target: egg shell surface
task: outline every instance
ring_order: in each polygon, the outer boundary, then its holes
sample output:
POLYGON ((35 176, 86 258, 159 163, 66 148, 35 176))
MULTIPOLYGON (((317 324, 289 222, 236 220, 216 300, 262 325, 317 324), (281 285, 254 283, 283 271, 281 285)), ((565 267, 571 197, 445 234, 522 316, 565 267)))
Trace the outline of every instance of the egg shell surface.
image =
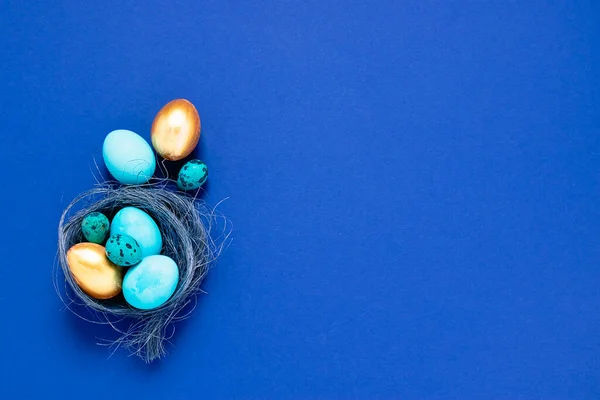
POLYGON ((139 263, 143 257, 141 248, 135 239, 128 235, 117 234, 110 237, 105 246, 107 257, 115 264, 122 267, 128 267, 139 263))
POLYGON ((135 207, 126 207, 117 212, 112 221, 110 230, 111 236, 119 234, 131 236, 138 243, 144 257, 160 254, 162 247, 162 236, 156 222, 145 212, 135 207))
POLYGON ((198 112, 193 104, 189 101, 185 99, 176 99, 165 105, 157 114, 153 122, 151 130, 151 139, 153 146, 159 155, 168 160, 175 161, 180 160, 188 156, 194 149, 198 143, 200 135, 201 124, 198 112))
POLYGON ((108 235, 109 231, 110 223, 108 219, 104 214, 97 212, 93 212, 88 214, 83 218, 82 223, 82 232, 84 236, 87 241, 92 243, 101 244, 105 241, 108 235))
POLYGON ((106 256, 104 246, 95 243, 84 242, 75 245, 68 250, 67 255, 67 263, 70 271, 76 283, 85 293, 94 298, 99 299, 108 299, 117 295, 121 292, 122 278, 122 269, 110 261, 106 256))
POLYGON ((203 185, 206 181, 208 176, 208 167, 203 161, 199 160, 191 160, 183 166, 179 172, 177 184, 179 189, 184 190, 193 190, 197 189, 203 185))
POLYGON ((141 136, 129 130, 125 130, 121 129, 110 132, 104 140, 103 149, 103 157, 108 170, 113 177, 120 182, 127 185, 143 184, 149 181, 155 172, 156 166, 156 159, 151 147, 141 136))
POLYGON ((122 291, 126 301, 132 306, 139 309, 146 310, 154 309, 166 303, 175 291, 179 280, 179 269, 175 261, 166 256, 160 255, 145 257, 138 265, 136 265, 128 270, 123 281, 122 291))

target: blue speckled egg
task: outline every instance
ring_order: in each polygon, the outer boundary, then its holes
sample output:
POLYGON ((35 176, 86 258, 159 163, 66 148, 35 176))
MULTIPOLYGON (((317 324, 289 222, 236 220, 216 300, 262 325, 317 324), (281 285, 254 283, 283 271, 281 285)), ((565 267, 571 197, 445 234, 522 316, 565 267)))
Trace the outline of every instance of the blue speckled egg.
POLYGON ((156 255, 145 257, 140 263, 127 271, 123 281, 122 288, 125 299, 129 304, 136 308, 146 310, 157 308, 167 302, 174 292, 179 281, 179 269, 175 262, 169 257, 161 255, 156 255))
POLYGON ((118 212, 112 220, 110 232, 111 236, 118 234, 124 235, 128 235, 135 239, 141 248, 143 257, 160 254, 162 247, 162 236, 156 223, 146 212, 134 207, 125 207, 118 212))
POLYGON ((132 237, 128 235, 117 234, 110 237, 105 246, 107 258, 118 266, 127 267, 137 264, 142 260, 143 256, 142 250, 136 240, 132 237))
POLYGON ((109 133, 104 141, 103 148, 103 156, 106 166, 113 177, 121 183, 129 185, 146 183, 154 174, 156 167, 156 159, 151 147, 140 135, 128 130, 116 130, 109 133))
POLYGON ((207 166, 203 161, 199 160, 191 160, 185 164, 179 172, 177 184, 180 190, 193 190, 197 189, 203 185, 207 179, 208 175, 208 170, 207 166))
POLYGON ((105 241, 109 231, 110 223, 108 219, 104 214, 97 212, 93 212, 88 214, 83 218, 82 223, 82 232, 84 236, 87 241, 92 243, 101 244, 105 241))

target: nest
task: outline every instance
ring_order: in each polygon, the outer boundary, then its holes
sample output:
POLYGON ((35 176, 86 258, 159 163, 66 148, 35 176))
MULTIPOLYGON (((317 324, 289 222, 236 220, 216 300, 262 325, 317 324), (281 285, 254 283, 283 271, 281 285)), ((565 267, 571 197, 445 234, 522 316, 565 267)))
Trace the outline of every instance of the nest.
POLYGON ((166 355, 165 343, 171 336, 167 332, 174 322, 186 318, 195 306, 201 283, 211 265, 222 249, 226 236, 215 239, 211 238, 211 229, 215 224, 216 219, 214 210, 209 209, 203 201, 188 195, 171 191, 165 183, 136 186, 114 186, 106 183, 79 195, 65 210, 60 220, 58 234, 58 264, 55 285, 60 296, 67 308, 79 316, 91 322, 109 324, 120 336, 109 344, 117 346, 124 346, 148 363, 166 355), (71 275, 67 262, 66 252, 74 245, 85 241, 81 227, 82 220, 89 212, 101 212, 111 219, 121 209, 128 206, 136 207, 146 212, 156 221, 163 238, 163 254, 173 259, 179 267, 179 283, 174 293, 166 303, 156 309, 142 310, 131 307, 121 295, 109 300, 97 300, 84 293, 71 275), (65 290, 60 290, 59 279, 61 271, 66 283, 65 290), (86 311, 90 317, 83 317, 81 311, 86 311))

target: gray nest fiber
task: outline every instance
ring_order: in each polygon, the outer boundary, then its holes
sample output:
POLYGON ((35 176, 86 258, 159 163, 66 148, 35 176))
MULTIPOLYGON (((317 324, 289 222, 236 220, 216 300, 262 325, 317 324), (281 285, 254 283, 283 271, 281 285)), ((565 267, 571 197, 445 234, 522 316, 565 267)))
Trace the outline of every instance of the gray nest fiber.
POLYGON ((103 184, 78 196, 65 210, 60 220, 58 234, 58 263, 60 267, 55 275, 55 286, 66 307, 77 315, 91 322, 109 324, 120 336, 109 345, 124 346, 148 363, 166 355, 165 343, 173 334, 166 334, 174 322, 188 317, 195 304, 200 285, 210 266, 221 250, 226 237, 221 235, 220 240, 211 238, 211 228, 215 221, 215 213, 201 201, 186 194, 174 192, 166 188, 168 182, 136 186, 114 186, 110 184, 103 184), (131 206, 144 210, 157 222, 163 238, 163 254, 173 259, 179 267, 179 283, 172 297, 160 307, 152 310, 140 310, 128 305, 121 295, 109 300, 97 300, 84 293, 76 283, 68 267, 66 253, 73 245, 84 242, 81 225, 83 219, 89 212, 101 212, 111 219, 121 208, 131 206), (65 291, 60 289, 60 269, 66 283, 65 291), (84 311, 92 317, 84 317, 80 311, 84 311))

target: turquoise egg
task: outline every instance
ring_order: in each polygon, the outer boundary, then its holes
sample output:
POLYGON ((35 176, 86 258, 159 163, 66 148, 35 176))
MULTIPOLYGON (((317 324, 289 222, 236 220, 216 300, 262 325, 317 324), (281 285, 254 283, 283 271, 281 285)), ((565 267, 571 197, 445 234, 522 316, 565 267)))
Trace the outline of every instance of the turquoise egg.
POLYGON ((103 148, 103 157, 108 170, 115 179, 122 183, 127 185, 142 184, 148 182, 154 174, 156 167, 156 159, 151 147, 140 135, 128 130, 116 130, 109 133, 104 141, 103 148))
POLYGON ((106 244, 105 248, 108 259, 118 266, 127 267, 137 264, 143 259, 142 251, 138 243, 132 236, 117 234, 110 237, 106 244))
POLYGON ((207 179, 208 175, 208 170, 207 166, 203 161, 199 160, 191 160, 185 164, 179 172, 177 184, 180 190, 193 190, 197 189, 203 185, 207 179))
POLYGON ((130 236, 136 240, 142 251, 143 257, 160 254, 162 247, 162 236, 156 223, 146 212, 134 207, 125 207, 118 212, 112 220, 110 232, 111 236, 118 234, 130 236))
POLYGON ((104 214, 97 212, 93 212, 88 214, 83 218, 82 223, 82 232, 84 236, 87 241, 92 243, 101 244, 105 241, 109 231, 110 223, 108 219, 104 214))
POLYGON ((167 302, 174 292, 179 281, 179 269, 177 265, 171 258, 161 255, 154 255, 145 258, 137 265, 128 270, 123 280, 122 289, 125 300, 131 305, 136 308, 144 310, 148 310, 156 308, 167 302))

